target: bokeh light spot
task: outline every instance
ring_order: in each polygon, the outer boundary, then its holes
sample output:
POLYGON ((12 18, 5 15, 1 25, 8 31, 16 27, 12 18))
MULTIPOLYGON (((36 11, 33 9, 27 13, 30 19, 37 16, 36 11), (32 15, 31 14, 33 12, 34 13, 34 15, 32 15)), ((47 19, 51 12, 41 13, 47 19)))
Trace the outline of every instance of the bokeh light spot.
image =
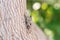
POLYGON ((41 5, 41 4, 37 2, 33 4, 33 9, 36 10, 40 9, 41 5))
POLYGON ((48 5, 47 3, 42 3, 42 8, 43 10, 47 9, 48 5))

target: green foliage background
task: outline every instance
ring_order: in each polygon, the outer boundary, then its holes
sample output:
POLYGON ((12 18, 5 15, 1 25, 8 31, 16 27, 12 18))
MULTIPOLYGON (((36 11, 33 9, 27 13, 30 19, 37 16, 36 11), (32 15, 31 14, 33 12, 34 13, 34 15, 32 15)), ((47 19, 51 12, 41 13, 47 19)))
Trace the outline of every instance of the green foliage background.
MULTIPOLYGON (((57 0, 57 2, 53 2, 50 4, 47 3, 47 2, 40 0, 27 0, 27 9, 31 10, 30 11, 30 13, 32 17, 34 22, 44 31, 46 28, 52 31, 54 36, 53 35, 53 40, 60 40, 60 8, 56 9, 55 9, 53 5, 56 3, 60 3, 60 0, 57 0), (32 7, 35 2, 36 4, 36 2, 40 3, 42 6, 44 2, 45 3, 47 4, 44 4, 48 6, 45 6, 46 8, 47 9, 43 10, 44 6, 43 9, 42 7, 38 10, 34 10, 32 7)), ((54 1, 56 0, 52 0, 54 1)), ((48 32, 47 31, 47 33, 48 33, 48 32)), ((51 33, 51 35, 52 35, 52 34, 51 33)), ((51 40, 52 40, 52 39, 51 38, 51 40)))

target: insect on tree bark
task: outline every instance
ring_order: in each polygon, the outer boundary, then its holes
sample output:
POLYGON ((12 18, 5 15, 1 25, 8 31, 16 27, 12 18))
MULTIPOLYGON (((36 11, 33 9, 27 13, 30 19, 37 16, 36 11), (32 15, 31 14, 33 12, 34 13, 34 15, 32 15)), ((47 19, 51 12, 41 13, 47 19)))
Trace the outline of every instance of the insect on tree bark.
POLYGON ((0 0, 0 40, 47 40, 47 36, 44 34, 41 29, 38 28, 32 21, 28 15, 25 15, 26 14, 26 0, 0 0), (25 16, 24 15, 25 15, 25 16))

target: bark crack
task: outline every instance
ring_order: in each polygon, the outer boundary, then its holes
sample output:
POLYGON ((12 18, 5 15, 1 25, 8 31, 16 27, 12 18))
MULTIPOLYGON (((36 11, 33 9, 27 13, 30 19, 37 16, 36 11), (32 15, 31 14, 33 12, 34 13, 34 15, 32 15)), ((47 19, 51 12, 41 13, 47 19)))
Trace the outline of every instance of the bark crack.
POLYGON ((0 36, 0 40, 3 40, 2 36, 0 36))

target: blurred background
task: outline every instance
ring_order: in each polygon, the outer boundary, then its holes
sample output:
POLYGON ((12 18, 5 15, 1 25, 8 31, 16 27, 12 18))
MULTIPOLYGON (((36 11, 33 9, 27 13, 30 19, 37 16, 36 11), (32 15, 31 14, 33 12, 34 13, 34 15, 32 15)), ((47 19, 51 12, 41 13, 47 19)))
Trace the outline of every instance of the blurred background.
POLYGON ((32 17, 33 22, 34 22, 42 29, 44 33, 48 36, 49 40, 60 40, 60 0, 27 0, 27 13, 29 13, 32 17))

